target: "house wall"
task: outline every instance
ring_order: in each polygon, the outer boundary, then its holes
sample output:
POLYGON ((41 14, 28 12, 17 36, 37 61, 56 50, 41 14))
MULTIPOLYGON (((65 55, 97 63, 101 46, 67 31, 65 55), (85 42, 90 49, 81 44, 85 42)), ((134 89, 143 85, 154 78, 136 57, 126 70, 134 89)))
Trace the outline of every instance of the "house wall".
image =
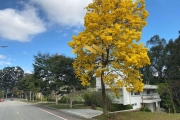
MULTIPOLYGON (((105 85, 106 90, 106 94, 107 92, 111 97, 112 99, 113 97, 113 103, 121 104, 126 105, 131 104, 133 107, 133 109, 138 109, 142 106, 141 102, 142 104, 142 97, 145 98, 152 98, 150 99, 145 100, 148 102, 144 103, 145 107, 149 108, 152 111, 154 111, 155 107, 153 107, 155 102, 156 104, 157 105, 155 106, 160 107, 159 105, 159 101, 160 101, 159 95, 156 91, 157 87, 156 85, 145 85, 144 90, 143 92, 135 93, 132 91, 133 92, 128 92, 125 87, 119 88, 120 96, 119 98, 116 97, 113 91, 109 90, 109 86, 105 85)), ((101 83, 100 78, 96 78, 96 89, 99 90, 101 89, 101 83)))
POLYGON ((143 90, 142 94, 147 95, 149 91, 149 94, 157 94, 156 90, 154 89, 146 89, 148 88, 144 89, 144 92, 143 90))
POLYGON ((123 104, 122 91, 122 89, 120 89, 120 94, 119 98, 117 98, 114 92, 108 89, 106 89, 106 93, 110 96, 111 96, 113 103, 122 104, 123 104))
MULTIPOLYGON (((98 76, 98 78, 96 78, 96 89, 101 89, 101 80, 98 76)), ((109 86, 105 84, 105 88, 107 89, 111 88, 109 86)))
POLYGON ((154 89, 152 89, 151 91, 150 89, 150 94, 156 94, 158 92, 154 89))
POLYGON ((119 98, 116 97, 113 91, 112 91, 108 89, 106 89, 106 93, 108 93, 111 97, 113 99, 113 103, 121 104, 126 105, 131 104, 131 94, 129 91, 128 93, 125 87, 124 87, 120 89, 119 90, 120 95, 119 98))
POLYGON ((141 101, 140 103, 141 99, 141 96, 139 95, 135 95, 131 96, 131 103, 133 107, 133 109, 137 109, 141 107, 141 101))
POLYGON ((144 106, 145 107, 149 108, 153 113, 154 109, 154 103, 148 103, 144 104, 144 106))

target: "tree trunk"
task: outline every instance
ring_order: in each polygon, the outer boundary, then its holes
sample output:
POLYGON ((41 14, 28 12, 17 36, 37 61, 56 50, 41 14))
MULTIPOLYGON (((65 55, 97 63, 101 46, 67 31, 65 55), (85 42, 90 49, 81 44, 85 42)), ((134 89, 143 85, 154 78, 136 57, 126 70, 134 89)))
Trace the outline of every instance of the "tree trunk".
POLYGON ((174 104, 172 92, 172 88, 170 88, 169 84, 166 79, 167 88, 169 95, 171 103, 172 104, 174 113, 176 113, 176 109, 174 104))
POLYGON ((33 91, 33 93, 33 100, 34 102, 34 97, 35 95, 33 91))
POLYGON ((70 98, 70 108, 72 108, 72 102, 73 102, 72 98, 70 98))
POLYGON ((30 102, 31 100, 31 90, 29 96, 30 98, 30 102))
POLYGON ((47 97, 47 101, 49 104, 49 94, 47 97))
POLYGON ((41 103, 42 101, 42 92, 41 94, 41 103))
POLYGON ((73 102, 72 98, 72 94, 73 90, 71 90, 70 95, 70 108, 72 108, 72 102, 73 102))
POLYGON ((56 96, 56 105, 58 105, 58 95, 54 95, 56 96))
POLYGON ((38 97, 36 92, 35 97, 36 95, 35 99, 37 102, 37 97, 38 97))
POLYGON ((27 102, 27 93, 25 93, 25 98, 27 102))
POLYGON ((178 98, 178 97, 176 90, 174 94, 176 94, 173 96, 177 97, 175 99, 177 102, 179 106, 180 104, 180 102, 178 98))
POLYGON ((103 104, 103 114, 106 115, 108 114, 107 105, 106 96, 105 85, 103 81, 104 72, 102 72, 101 75, 101 82, 102 94, 102 98, 103 102, 102 100, 103 104))
POLYGON ((176 109, 174 103, 172 96, 172 93, 170 93, 170 98, 173 108, 174 113, 176 113, 176 109))

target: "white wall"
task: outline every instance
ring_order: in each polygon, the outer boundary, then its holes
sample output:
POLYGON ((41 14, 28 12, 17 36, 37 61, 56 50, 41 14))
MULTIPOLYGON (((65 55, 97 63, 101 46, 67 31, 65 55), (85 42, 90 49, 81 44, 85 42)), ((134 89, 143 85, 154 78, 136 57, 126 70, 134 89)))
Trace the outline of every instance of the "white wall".
MULTIPOLYGON (((131 104, 133 107, 133 109, 138 109, 142 106, 141 104, 142 100, 141 96, 142 98, 142 94, 147 96, 148 98, 147 91, 148 90, 150 90, 150 96, 148 97, 151 97, 151 94, 159 94, 156 92, 157 86, 155 85, 145 85, 144 91, 139 94, 141 95, 134 95, 134 92, 131 96, 131 92, 128 92, 125 87, 119 88, 120 93, 120 97, 118 99, 115 95, 113 91, 109 90, 109 86, 106 85, 105 87, 106 89, 106 93, 108 93, 111 97, 112 99, 113 97, 113 102, 116 103, 126 105, 131 104)), ((158 102, 158 101, 154 99, 154 101, 150 101, 153 103, 145 103, 145 107, 149 108, 150 109, 152 110, 150 111, 154 111, 153 104, 154 102, 158 102)), ((100 78, 96 78, 96 88, 97 90, 101 89, 101 82, 100 78)), ((159 103, 158 104, 159 106, 159 103)))
POLYGON ((133 109, 137 109, 141 107, 141 101, 140 103, 141 99, 141 96, 139 95, 135 95, 131 96, 131 104, 133 105, 133 109))
POLYGON ((145 103, 144 106, 148 108, 153 112, 154 111, 153 104, 155 103, 145 103))
POLYGON ((113 103, 123 104, 122 91, 122 89, 120 89, 120 97, 118 98, 116 97, 114 92, 110 90, 106 89, 106 93, 110 95, 113 100, 113 103))
MULTIPOLYGON (((101 89, 101 80, 99 76, 97 79, 96 77, 96 89, 101 89)), ((109 86, 105 84, 105 87, 106 89, 111 88, 109 86)))

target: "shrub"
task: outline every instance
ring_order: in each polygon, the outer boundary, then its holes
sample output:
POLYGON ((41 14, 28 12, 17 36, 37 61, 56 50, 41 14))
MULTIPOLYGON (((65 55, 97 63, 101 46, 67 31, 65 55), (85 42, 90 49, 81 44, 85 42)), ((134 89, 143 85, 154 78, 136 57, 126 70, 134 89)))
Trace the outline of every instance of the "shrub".
POLYGON ((110 111, 113 112, 113 111, 117 111, 124 110, 133 109, 132 105, 128 105, 118 104, 112 104, 111 107, 110 111))
POLYGON ((96 110, 96 105, 92 104, 91 107, 93 110, 96 110))
POLYGON ((148 108, 146 107, 141 107, 139 110, 141 111, 150 112, 152 111, 148 108))
POLYGON ((93 104, 99 107, 102 107, 102 96, 100 92, 92 92, 91 95, 91 104, 93 104))
POLYGON ((51 98, 49 98, 48 101, 56 102, 55 101, 55 99, 51 98))
POLYGON ((84 102, 83 101, 79 101, 75 100, 74 102, 73 100, 73 105, 76 104, 84 104, 84 102))
MULTIPOLYGON (((91 93, 86 93, 82 95, 84 96, 82 96, 84 100, 85 105, 91 106, 93 104, 97 106, 98 107, 103 107, 102 96, 101 92, 97 91, 95 91, 91 93)), ((108 110, 111 109, 112 101, 109 95, 107 93, 106 97, 107 105, 108 110)))
POLYGON ((90 106, 91 104, 91 94, 90 93, 86 93, 82 95, 82 96, 84 100, 84 104, 90 106))
MULTIPOLYGON (((93 104, 97 106, 98 107, 103 107, 102 93, 99 91, 94 91, 96 92, 92 92, 91 97, 91 104, 93 104)), ((106 95, 107 109, 110 110, 111 109, 112 101, 109 95, 107 93, 106 95)))
POLYGON ((145 111, 145 107, 142 107, 138 109, 141 111, 145 111))
POLYGON ((132 105, 126 105, 125 108, 125 110, 132 109, 133 109, 132 105))
POLYGON ((59 101, 58 99, 58 103, 67 103, 68 101, 68 99, 64 96, 63 95, 59 101))
POLYGON ((148 108, 145 108, 145 112, 150 112, 152 111, 148 108))

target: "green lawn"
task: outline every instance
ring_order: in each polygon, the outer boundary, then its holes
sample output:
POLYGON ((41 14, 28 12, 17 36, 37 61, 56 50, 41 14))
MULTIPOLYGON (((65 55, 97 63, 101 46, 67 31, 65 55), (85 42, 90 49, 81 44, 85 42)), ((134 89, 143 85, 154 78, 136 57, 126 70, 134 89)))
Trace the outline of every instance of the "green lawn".
POLYGON ((180 120, 180 114, 170 114, 164 113, 148 112, 141 112, 135 111, 137 112, 127 112, 112 114, 110 114, 106 116, 103 115, 95 117, 95 119, 100 120, 180 120))

